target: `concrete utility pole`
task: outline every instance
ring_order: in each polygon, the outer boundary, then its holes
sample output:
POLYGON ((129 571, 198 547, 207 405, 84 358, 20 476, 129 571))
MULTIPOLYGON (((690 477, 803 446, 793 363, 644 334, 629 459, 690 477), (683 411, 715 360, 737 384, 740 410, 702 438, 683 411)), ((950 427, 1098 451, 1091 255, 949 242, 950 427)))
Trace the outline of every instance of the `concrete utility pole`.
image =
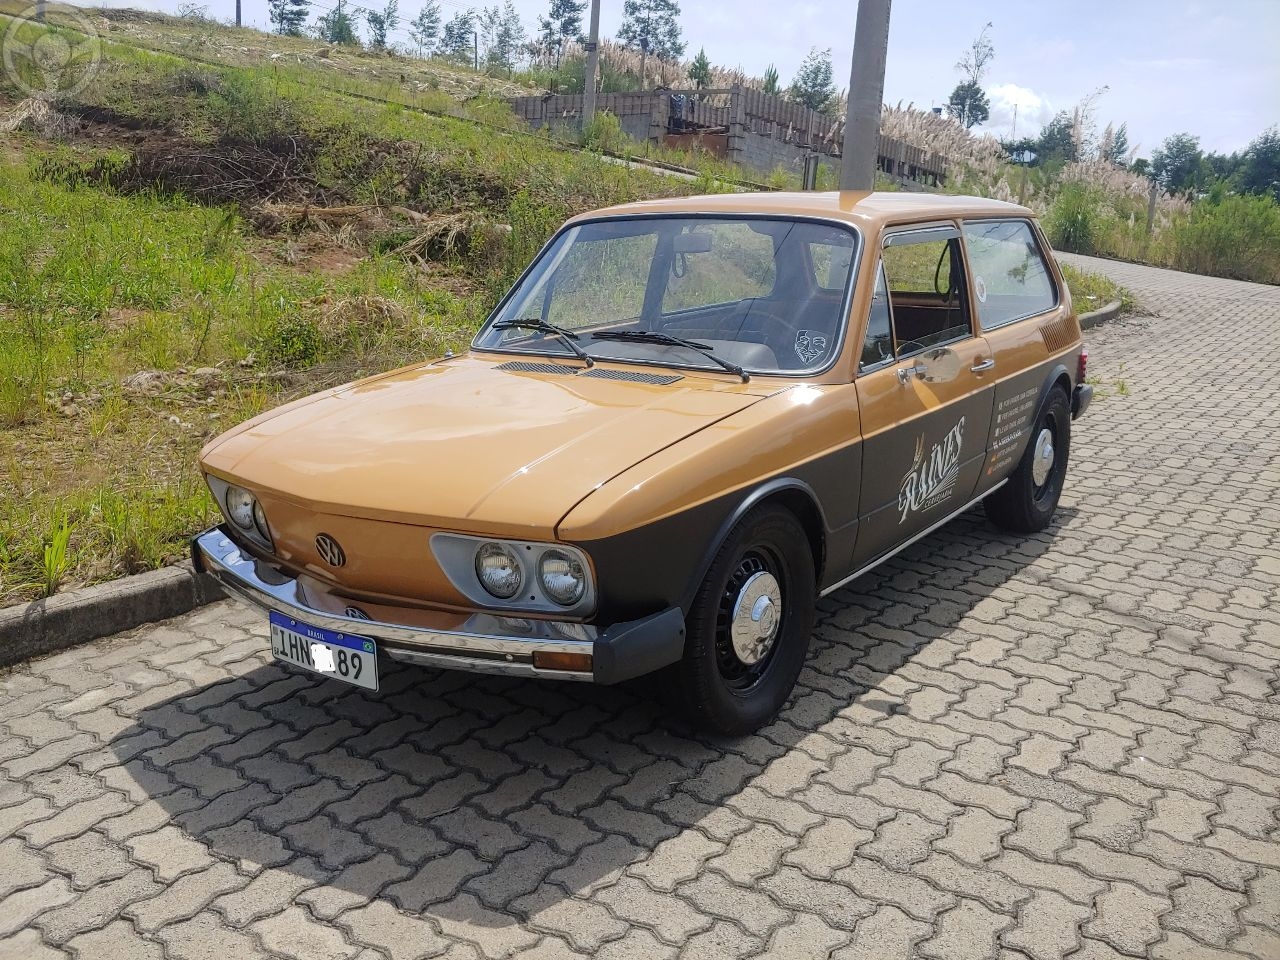
POLYGON ((852 60, 840 178, 840 190, 873 190, 887 53, 891 0, 859 0, 852 60))
POLYGON ((235 17, 236 26, 238 27, 242 26, 242 21, 241 0, 236 0, 235 17))
POLYGON ((596 110, 596 88, 599 58, 599 25, 601 0, 591 0, 590 22, 585 73, 584 101, 582 115, 582 124, 584 129, 593 121, 596 110))

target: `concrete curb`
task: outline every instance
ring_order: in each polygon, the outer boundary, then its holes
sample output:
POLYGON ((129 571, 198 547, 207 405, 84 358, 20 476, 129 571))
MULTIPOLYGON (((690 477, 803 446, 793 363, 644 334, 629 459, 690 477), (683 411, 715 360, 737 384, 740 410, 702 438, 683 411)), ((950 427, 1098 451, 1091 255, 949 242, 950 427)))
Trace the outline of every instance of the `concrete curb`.
POLYGON ((1088 329, 1098 326, 1115 318, 1119 313, 1121 306, 1121 301, 1115 300, 1096 310, 1077 316, 1081 329, 1088 329))
POLYGON ((189 561, 157 570, 63 593, 24 605, 0 608, 0 667, 8 666, 32 657, 56 651, 153 622, 177 616, 224 597, 214 579, 206 574, 196 574, 189 561))

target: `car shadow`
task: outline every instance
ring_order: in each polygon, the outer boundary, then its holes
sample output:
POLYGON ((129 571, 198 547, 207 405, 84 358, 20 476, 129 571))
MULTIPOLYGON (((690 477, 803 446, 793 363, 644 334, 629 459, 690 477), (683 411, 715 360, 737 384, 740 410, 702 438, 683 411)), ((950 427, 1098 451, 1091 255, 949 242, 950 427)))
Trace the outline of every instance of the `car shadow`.
MULTIPOLYGON (((753 820, 786 824, 782 798, 803 789, 827 757, 886 738, 889 725, 912 711, 903 692, 919 688, 895 675, 922 659, 937 671, 977 637, 960 622, 1048 549, 1075 512, 1064 506, 1050 530, 1028 538, 1002 535, 973 510, 848 587, 820 601, 813 650, 794 694, 777 720, 752 737, 725 740, 695 731, 643 682, 613 689, 435 671, 386 662, 379 691, 370 692, 279 666, 270 660, 264 635, 259 645, 242 635, 184 675, 224 674, 147 707, 109 744, 119 762, 162 814, 117 829, 150 832, 166 820, 249 874, 268 867, 294 877, 299 899, 321 920, 379 898, 449 929, 511 927, 615 880, 617 873, 693 827, 702 846, 729 839, 753 820)), ((240 903, 232 922, 251 920, 254 906, 240 903)))

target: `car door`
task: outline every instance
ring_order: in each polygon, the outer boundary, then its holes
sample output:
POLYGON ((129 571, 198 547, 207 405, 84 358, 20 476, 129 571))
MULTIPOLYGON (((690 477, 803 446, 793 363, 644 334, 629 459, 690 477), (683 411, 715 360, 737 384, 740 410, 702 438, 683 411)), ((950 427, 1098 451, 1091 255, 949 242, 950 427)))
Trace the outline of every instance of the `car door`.
POLYGON ((885 236, 857 382, 864 450, 859 523, 854 566, 859 568, 890 552, 969 502, 983 467, 993 403, 990 351, 984 339, 975 333, 959 230, 949 224, 894 230, 885 236))
POLYGON ((1029 440, 1042 388, 1055 363, 1055 357, 1078 342, 1078 328, 1069 315, 1050 266, 1045 244, 1028 219, 1013 218, 965 221, 963 231, 979 327, 992 352, 993 412, 988 441, 988 460, 980 478, 978 492, 984 493, 1006 478, 1016 466, 1029 440))

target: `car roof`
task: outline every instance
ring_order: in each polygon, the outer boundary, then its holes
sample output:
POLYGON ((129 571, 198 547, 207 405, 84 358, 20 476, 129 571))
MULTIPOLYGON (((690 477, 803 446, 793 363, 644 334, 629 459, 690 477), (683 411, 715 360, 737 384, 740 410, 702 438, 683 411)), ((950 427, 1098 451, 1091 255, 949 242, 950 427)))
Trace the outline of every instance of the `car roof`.
POLYGON ((609 216, 700 214, 755 214, 764 216, 815 217, 847 221, 866 228, 905 221, 921 221, 962 217, 1035 216, 1030 209, 1016 204, 977 197, 914 192, 829 191, 825 192, 766 192, 701 195, 641 201, 604 208, 574 219, 590 219, 609 216))

